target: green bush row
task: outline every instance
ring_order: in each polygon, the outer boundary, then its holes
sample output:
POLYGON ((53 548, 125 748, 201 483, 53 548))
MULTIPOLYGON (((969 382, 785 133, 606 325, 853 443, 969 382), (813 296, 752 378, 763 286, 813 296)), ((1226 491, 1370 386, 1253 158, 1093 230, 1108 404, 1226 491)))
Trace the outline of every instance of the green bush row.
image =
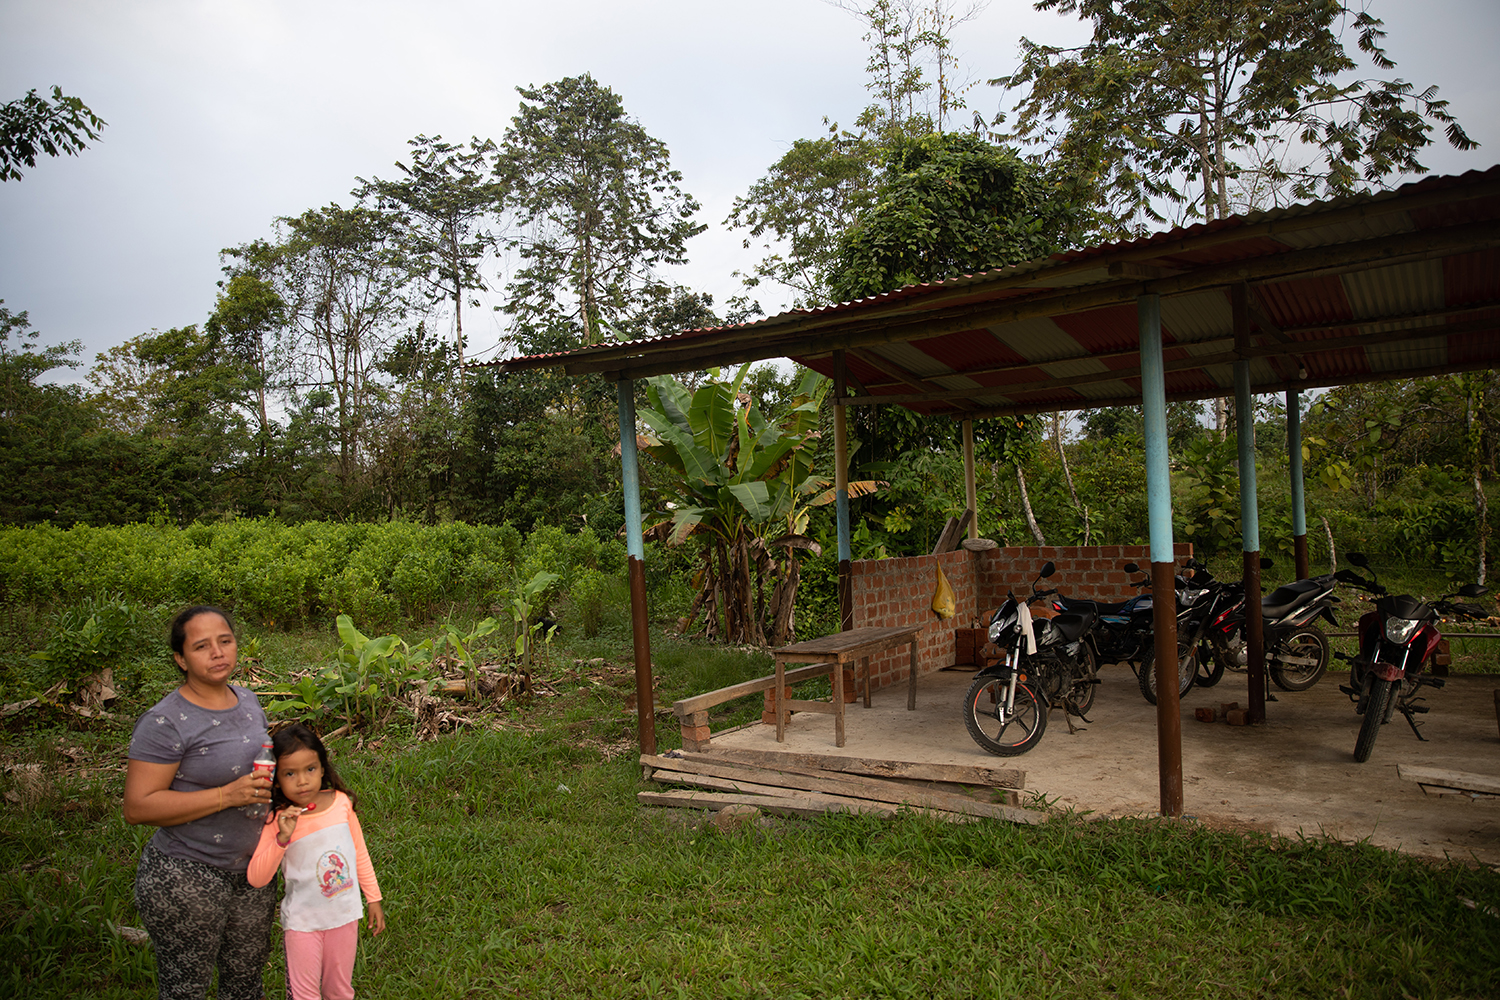
POLYGON ((178 606, 202 602, 219 604, 264 622, 303 622, 347 614, 366 627, 381 629, 403 618, 427 619, 453 606, 484 607, 503 600, 514 587, 544 570, 560 577, 542 603, 570 590, 580 573, 622 574, 626 558, 622 543, 598 538, 589 527, 574 535, 546 525, 524 537, 509 523, 496 526, 450 523, 427 527, 402 520, 377 524, 314 522, 287 525, 268 518, 192 524, 185 529, 147 523, 115 527, 0 527, 0 603, 44 609, 120 594, 139 604, 178 606))

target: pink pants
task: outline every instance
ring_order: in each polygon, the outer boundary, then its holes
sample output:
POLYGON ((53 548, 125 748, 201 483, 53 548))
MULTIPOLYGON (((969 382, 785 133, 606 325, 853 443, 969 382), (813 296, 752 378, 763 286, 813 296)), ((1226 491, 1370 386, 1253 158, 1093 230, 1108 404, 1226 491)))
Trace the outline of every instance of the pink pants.
POLYGON ((284 931, 289 994, 295 1000, 353 1000, 352 975, 357 946, 358 920, 332 929, 321 931, 284 931))

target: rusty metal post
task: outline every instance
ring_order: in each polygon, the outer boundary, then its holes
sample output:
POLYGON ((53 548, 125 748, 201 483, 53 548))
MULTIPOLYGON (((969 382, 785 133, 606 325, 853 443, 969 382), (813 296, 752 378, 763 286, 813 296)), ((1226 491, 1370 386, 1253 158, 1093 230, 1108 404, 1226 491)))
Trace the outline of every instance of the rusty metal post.
POLYGON ((640 501, 640 482, 636 438, 636 421, 633 380, 622 379, 617 384, 622 470, 623 507, 626 525, 627 561, 630 592, 636 683, 636 695, 640 752, 645 755, 655 755, 656 744, 653 682, 643 558, 644 553, 640 501))
POLYGON ((852 556, 848 488, 848 455, 846 421, 846 410, 842 402, 847 394, 846 360, 844 350, 835 350, 833 354, 834 370, 834 438, 835 496, 838 554, 838 590, 841 631, 853 629, 852 572, 852 556))
POLYGON ((976 468, 974 451, 973 418, 965 418, 962 422, 962 443, 967 509, 973 512, 968 528, 968 538, 973 539, 979 538, 979 514, 977 504, 977 491, 976 468))
POLYGON ((1164 370, 1159 295, 1147 294, 1138 298, 1139 351, 1144 419, 1149 537, 1153 599, 1160 797, 1160 812, 1168 816, 1181 816, 1183 808, 1181 729, 1178 671, 1175 586, 1175 556, 1173 547, 1164 370))
POLYGON ((1255 463, 1253 398, 1250 391, 1249 362, 1246 358, 1250 347, 1249 291, 1246 285, 1239 283, 1230 288, 1236 350, 1241 359, 1234 362, 1235 408, 1239 473, 1245 596, 1245 633, 1248 662, 1248 721, 1253 724, 1265 723, 1266 716, 1266 679, 1262 614, 1260 600, 1260 551, 1258 521, 1258 495, 1255 463))
POLYGON ((1304 492, 1304 479, 1300 417, 1300 392, 1296 389, 1288 389, 1285 395, 1286 403, 1287 436, 1295 572, 1297 580, 1310 578, 1306 531, 1304 492))

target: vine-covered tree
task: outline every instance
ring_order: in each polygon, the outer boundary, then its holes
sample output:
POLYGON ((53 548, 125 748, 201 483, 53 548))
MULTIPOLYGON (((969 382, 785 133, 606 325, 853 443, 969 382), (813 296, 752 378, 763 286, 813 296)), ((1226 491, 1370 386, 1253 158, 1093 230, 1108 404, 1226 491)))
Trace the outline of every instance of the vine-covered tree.
POLYGON ((621 98, 587 74, 532 88, 518 88, 523 104, 502 142, 494 167, 519 233, 506 242, 521 262, 509 282, 506 310, 516 318, 516 334, 524 344, 545 349, 598 343, 610 328, 632 331, 650 297, 644 293, 663 283, 658 267, 685 262, 686 240, 705 228, 691 221, 699 203, 680 189, 681 174, 671 167, 667 146, 626 115, 621 98))
POLYGON ((1036 9, 1077 15, 1093 24, 1093 38, 1081 48, 1060 48, 1022 39, 1020 66, 991 83, 1020 91, 1012 135, 1086 182, 1120 233, 1169 217, 1209 220, 1290 200, 1343 195, 1398 175, 1425 172, 1418 158, 1437 126, 1458 150, 1475 146, 1431 86, 1419 91, 1404 80, 1352 77, 1359 65, 1346 49, 1345 32, 1355 32, 1357 46, 1380 72, 1395 68, 1381 46, 1382 22, 1365 8, 1331 0, 1270 0, 1254 4, 1216 0, 1037 0, 1036 9))
POLYGON ((903 142, 890 154, 874 204, 841 236, 829 265, 828 286, 837 299, 855 299, 918 282, 935 281, 1041 257, 1070 245, 1087 217, 1077 210, 1066 187, 1052 180, 1047 172, 976 136, 962 133, 932 134, 903 142))

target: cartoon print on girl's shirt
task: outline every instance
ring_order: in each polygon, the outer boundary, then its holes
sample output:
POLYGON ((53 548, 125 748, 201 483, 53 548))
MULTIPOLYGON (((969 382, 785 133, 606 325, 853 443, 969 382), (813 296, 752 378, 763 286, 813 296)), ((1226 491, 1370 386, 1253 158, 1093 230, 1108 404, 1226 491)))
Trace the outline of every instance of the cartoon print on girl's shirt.
POLYGON ((331 898, 353 887, 355 883, 351 877, 347 862, 337 851, 328 851, 319 857, 316 867, 318 883, 324 896, 331 898))

